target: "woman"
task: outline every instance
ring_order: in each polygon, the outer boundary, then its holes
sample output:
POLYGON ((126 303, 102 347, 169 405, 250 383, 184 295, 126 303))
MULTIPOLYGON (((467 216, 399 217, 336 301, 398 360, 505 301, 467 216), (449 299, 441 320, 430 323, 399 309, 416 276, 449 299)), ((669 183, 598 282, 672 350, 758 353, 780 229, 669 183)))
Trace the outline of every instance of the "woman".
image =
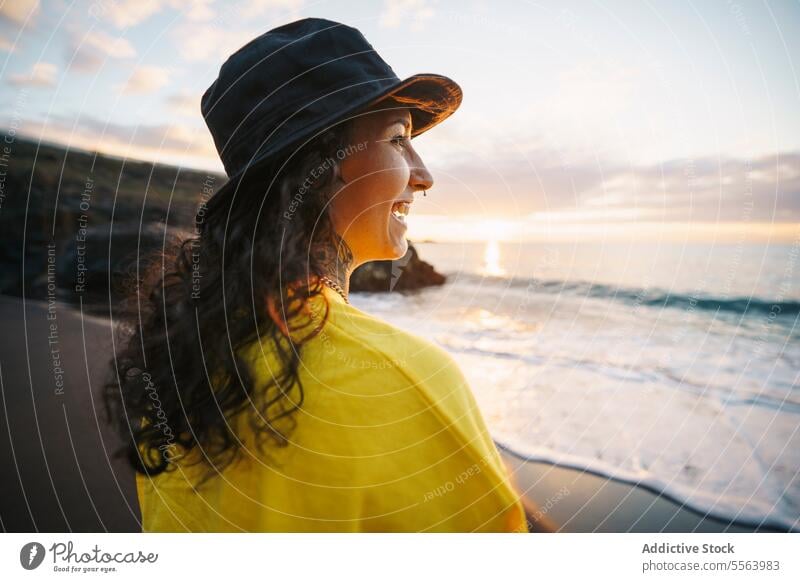
POLYGON ((109 405, 129 443, 128 456, 138 471, 137 482, 144 531, 526 531, 525 514, 462 373, 447 352, 425 340, 392 327, 348 304, 348 279, 354 269, 367 261, 402 258, 407 249, 405 218, 416 194, 432 188, 433 179, 410 140, 448 117, 461 103, 461 88, 445 76, 419 74, 402 82, 356 29, 321 19, 305 19, 267 32, 230 56, 202 100, 202 109, 230 179, 198 212, 198 235, 185 241, 174 255, 162 257, 140 287, 130 340, 116 360, 118 381, 108 386, 109 405))

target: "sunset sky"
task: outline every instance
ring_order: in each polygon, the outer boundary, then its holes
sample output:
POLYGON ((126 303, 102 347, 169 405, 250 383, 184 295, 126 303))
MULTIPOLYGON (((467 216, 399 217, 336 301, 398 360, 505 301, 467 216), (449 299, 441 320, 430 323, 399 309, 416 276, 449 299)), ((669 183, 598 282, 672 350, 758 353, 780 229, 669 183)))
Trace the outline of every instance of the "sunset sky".
POLYGON ((270 28, 310 15, 339 21, 359 28, 400 77, 423 72, 446 74, 465 90, 462 107, 450 120, 414 141, 437 182, 427 197, 416 202, 409 218, 411 236, 442 239, 573 238, 626 236, 728 239, 795 240, 800 231, 800 2, 660 2, 388 1, 304 2, 299 0, 187 1, 172 0, 4 1, 0 7, 0 128, 17 128, 29 137, 107 153, 214 171, 222 170, 199 110, 200 97, 229 53, 270 28))

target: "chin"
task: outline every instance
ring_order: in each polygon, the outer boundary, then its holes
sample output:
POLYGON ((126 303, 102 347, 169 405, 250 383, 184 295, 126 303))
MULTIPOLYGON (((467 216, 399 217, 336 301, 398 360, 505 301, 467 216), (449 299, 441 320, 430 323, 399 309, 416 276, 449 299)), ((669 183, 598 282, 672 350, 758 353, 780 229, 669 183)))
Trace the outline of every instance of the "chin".
POLYGON ((394 245, 392 255, 389 259, 392 260, 396 260, 402 258, 407 253, 409 245, 407 240, 404 236, 399 246, 394 245))
POLYGON ((408 249, 408 243, 405 239, 400 247, 395 244, 389 244, 384 251, 376 254, 370 261, 376 261, 397 260, 402 258, 406 253, 408 249))
POLYGON ((397 260, 403 258, 407 253, 409 245, 407 239, 403 238, 401 242, 386 241, 388 242, 381 247, 373 248, 369 258, 363 262, 370 262, 392 260, 397 260))

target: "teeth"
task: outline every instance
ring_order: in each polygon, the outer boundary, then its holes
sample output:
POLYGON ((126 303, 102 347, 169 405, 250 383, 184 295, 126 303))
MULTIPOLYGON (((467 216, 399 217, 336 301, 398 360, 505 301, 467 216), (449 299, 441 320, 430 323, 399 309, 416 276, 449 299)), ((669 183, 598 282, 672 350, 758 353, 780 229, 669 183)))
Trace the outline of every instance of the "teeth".
POLYGON ((409 212, 410 208, 410 204, 404 201, 395 203, 392 208, 392 213, 399 221, 404 221, 409 212))

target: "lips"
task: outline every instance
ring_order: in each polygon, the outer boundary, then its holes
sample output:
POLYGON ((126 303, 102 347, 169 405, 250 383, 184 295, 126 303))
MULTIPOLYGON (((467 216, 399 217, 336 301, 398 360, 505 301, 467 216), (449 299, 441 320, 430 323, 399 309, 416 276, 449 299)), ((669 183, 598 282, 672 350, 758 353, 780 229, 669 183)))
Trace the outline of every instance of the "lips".
POLYGON ((405 219, 408 214, 410 210, 410 206, 413 200, 399 200, 394 202, 391 209, 392 214, 399 222, 405 223, 405 219))

